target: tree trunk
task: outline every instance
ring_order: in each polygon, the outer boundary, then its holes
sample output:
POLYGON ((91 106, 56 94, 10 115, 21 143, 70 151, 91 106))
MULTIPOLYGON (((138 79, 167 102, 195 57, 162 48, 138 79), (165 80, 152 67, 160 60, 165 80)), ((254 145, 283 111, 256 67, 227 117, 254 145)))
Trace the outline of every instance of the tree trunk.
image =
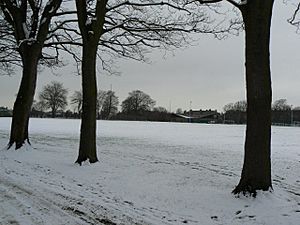
POLYGON ((82 36, 83 45, 82 62, 82 86, 83 96, 82 115, 80 137, 79 154, 76 163, 80 164, 84 161, 88 159, 90 163, 94 163, 98 161, 96 147, 96 120, 97 98, 96 68, 96 62, 98 46, 98 43, 103 32, 103 28, 105 19, 107 0, 97 1, 93 18, 89 21, 90 15, 88 15, 88 10, 89 6, 87 1, 76 0, 77 15, 79 28, 82 36))
POLYGON ((82 71, 82 85, 83 97, 82 114, 80 137, 79 154, 78 158, 76 162, 80 164, 85 160, 89 160, 90 163, 94 163, 98 161, 97 157, 96 146, 96 102, 97 94, 96 71, 96 61, 97 45, 97 41, 96 44, 89 43, 85 43, 83 46, 82 71))
POLYGON ((51 111, 51 117, 54 118, 56 117, 56 112, 53 108, 51 111))
POLYGON ((245 25, 246 41, 246 71, 247 101, 248 105, 247 110, 247 122, 245 148, 244 162, 240 182, 233 191, 234 194, 241 193, 249 193, 255 197, 257 190, 261 190, 266 191, 272 188, 271 175, 270 143, 271 141, 271 102, 272 94, 271 83, 270 62, 269 55, 270 33, 272 10, 274 0, 251 0, 241 9, 245 25))
POLYGON ((14 104, 12 122, 11 127, 10 140, 8 145, 8 149, 15 144, 15 149, 19 149, 27 140, 30 144, 29 139, 28 132, 29 118, 35 92, 36 85, 37 73, 38 58, 33 51, 26 51, 30 54, 23 54, 22 57, 23 65, 22 78, 16 100, 14 104))

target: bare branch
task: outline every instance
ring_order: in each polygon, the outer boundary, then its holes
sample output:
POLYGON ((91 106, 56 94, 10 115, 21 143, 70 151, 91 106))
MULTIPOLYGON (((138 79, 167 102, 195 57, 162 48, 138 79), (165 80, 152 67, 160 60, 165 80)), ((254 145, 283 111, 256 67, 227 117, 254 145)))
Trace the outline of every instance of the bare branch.
POLYGON ((298 19, 297 19, 299 14, 300 8, 300 1, 296 6, 296 8, 293 13, 292 17, 289 20, 288 18, 288 22, 292 25, 297 27, 297 31, 299 30, 300 26, 300 20, 298 19))

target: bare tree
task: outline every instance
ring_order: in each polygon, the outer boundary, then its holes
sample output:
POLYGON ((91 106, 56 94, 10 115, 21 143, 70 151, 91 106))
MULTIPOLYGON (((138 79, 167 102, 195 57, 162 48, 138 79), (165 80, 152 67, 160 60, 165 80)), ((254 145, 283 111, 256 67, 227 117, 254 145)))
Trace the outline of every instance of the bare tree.
POLYGON ((139 90, 135 90, 131 92, 130 92, 128 97, 122 102, 122 112, 127 113, 140 113, 144 111, 149 111, 154 107, 155 103, 155 101, 147 94, 139 90))
POLYGON ((22 78, 16 100, 14 104, 13 115, 10 138, 8 148, 10 148, 14 143, 16 149, 20 148, 26 140, 29 142, 28 131, 29 115, 33 101, 33 98, 35 91, 37 75, 37 69, 38 63, 43 61, 46 63, 48 58, 50 63, 56 58, 49 59, 47 54, 43 54, 42 50, 48 37, 51 20, 56 13, 61 4, 62 0, 50 0, 45 3, 41 0, 36 1, 26 0, 0 0, 0 4, 1 12, 0 16, 1 38, 1 66, 10 70, 10 65, 22 65, 22 78), (8 43, 7 47, 4 43, 8 43))
POLYGON ((291 105, 288 105, 287 100, 285 99, 279 99, 275 101, 272 105, 272 110, 283 111, 287 111, 291 110, 291 105))
POLYGON ((101 112, 104 105, 105 100, 107 96, 107 92, 102 90, 99 90, 97 94, 97 101, 96 105, 97 113, 97 118, 100 118, 101 112))
POLYGON ((107 0, 98 1, 92 5, 93 1, 76 0, 78 23, 82 39, 82 63, 81 67, 83 99, 82 116, 80 135, 79 154, 76 163, 80 164, 84 161, 88 159, 91 164, 98 161, 96 149, 96 107, 97 98, 96 75, 96 63, 98 44, 103 31, 103 26, 105 21, 105 17, 107 0), (90 11, 94 5, 93 12, 90 11))
POLYGON ((50 109, 51 111, 52 118, 56 118, 56 114, 59 109, 65 109, 68 103, 67 102, 67 98, 68 90, 64 88, 62 83, 54 81, 52 81, 51 84, 47 84, 46 87, 45 85, 39 95, 39 99, 46 109, 50 109))
POLYGON ((76 109, 79 115, 80 113, 81 115, 82 105, 82 91, 75 91, 71 97, 71 104, 74 105, 75 105, 76 109))
POLYGON ((226 104, 223 108, 223 110, 226 114, 226 112, 234 109, 234 103, 230 103, 226 104))
POLYGON ((292 105, 289 105, 286 99, 279 99, 275 101, 274 102, 272 105, 272 121, 273 123, 286 124, 293 124, 293 111, 296 109, 292 108, 292 105))
POLYGON ((167 109, 165 107, 159 106, 158 107, 154 107, 153 110, 154 111, 156 112, 167 113, 167 109))
POLYGON ((177 108, 176 110, 176 114, 183 114, 183 112, 182 108, 177 108))
MULTIPOLYGON (((246 123, 247 119, 246 111, 247 109, 247 102, 243 100, 232 103, 230 103, 226 105, 223 107, 224 113, 224 119, 225 117, 227 121, 233 122, 238 124, 242 124, 246 123)), ((225 120, 224 122, 226 122, 225 120)))
POLYGON ((256 197, 256 190, 261 190, 266 191, 272 188, 271 173, 271 161, 270 156, 271 148, 270 144, 271 138, 271 101, 272 95, 269 51, 270 37, 270 31, 272 11, 274 0, 244 0, 240 1, 232 0, 198 0, 203 4, 214 4, 220 2, 227 2, 231 4, 241 12, 244 24, 246 44, 245 43, 246 61, 246 79, 247 101, 247 122, 245 148, 245 154, 243 168, 240 181, 236 188, 233 191, 234 194, 243 193, 249 193, 256 197))
POLYGON ((244 100, 240 100, 242 101, 237 101, 234 105, 234 109, 239 111, 246 112, 247 110, 247 102, 244 100))
MULTIPOLYGON (((109 91, 107 91, 99 90, 97 94, 97 100, 96 105, 97 113, 97 117, 100 118, 101 113, 104 107, 106 99, 107 99, 109 91)), ((80 114, 81 114, 83 101, 82 91, 75 91, 71 97, 71 104, 75 106, 76 107, 76 111, 80 114)), ((118 106, 118 103, 117 104, 118 106)))
POLYGON ((245 25, 246 41, 246 76, 247 98, 247 122, 244 163, 240 182, 232 193, 252 193, 255 197, 257 190, 269 191, 272 187, 271 170, 271 106, 272 94, 269 50, 270 40, 270 30, 273 4, 274 0, 267 0, 263 1, 257 0, 249 0, 249 3, 243 4, 239 6, 242 14, 245 25))
POLYGON ((231 111, 229 110, 239 111, 246 112, 247 108, 247 102, 244 100, 240 100, 242 101, 238 101, 234 103, 230 103, 226 104, 223 108, 224 112, 231 111))
POLYGON ((47 105, 46 107, 45 102, 37 101, 34 100, 32 108, 34 108, 34 109, 43 113, 44 113, 47 108, 47 105))
POLYGON ((118 112, 118 108, 119 102, 118 98, 115 94, 115 92, 111 91, 107 91, 105 97, 101 111, 101 118, 104 119, 109 119, 113 116, 118 112))
POLYGON ((110 71, 113 64, 110 59, 116 57, 124 57, 142 61, 146 60, 145 53, 151 48, 173 49, 181 46, 186 43, 187 33, 194 31, 206 33, 213 33, 215 29, 208 29, 207 24, 210 22, 204 14, 202 10, 196 10, 193 14, 188 5, 183 2, 173 1, 129 1, 125 0, 115 1, 110 1, 106 0, 100 1, 90 1, 76 0, 77 15, 82 44, 82 57, 81 69, 82 79, 83 101, 81 131, 79 149, 79 153, 76 163, 80 164, 87 159, 91 164, 98 161, 96 150, 96 110, 97 106, 96 67, 96 58, 100 58, 103 70, 110 71))

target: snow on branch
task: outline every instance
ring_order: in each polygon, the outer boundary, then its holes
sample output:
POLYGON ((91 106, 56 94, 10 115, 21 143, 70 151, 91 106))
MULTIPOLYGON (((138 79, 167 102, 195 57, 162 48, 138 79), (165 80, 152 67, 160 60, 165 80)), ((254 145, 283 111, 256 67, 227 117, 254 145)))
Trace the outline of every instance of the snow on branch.
POLYGON ((297 27, 297 32, 299 32, 300 28, 300 20, 299 16, 300 12, 299 14, 300 10, 300 1, 299 4, 298 2, 291 18, 288 19, 288 22, 292 25, 296 27, 297 27))
MULTIPOLYGON (((232 0, 225 0, 226 1, 238 8, 239 8, 244 5, 247 4, 247 0, 242 0, 238 1, 232 0)), ((202 4, 207 4, 218 3, 224 1, 224 0, 194 0, 200 2, 202 4)))

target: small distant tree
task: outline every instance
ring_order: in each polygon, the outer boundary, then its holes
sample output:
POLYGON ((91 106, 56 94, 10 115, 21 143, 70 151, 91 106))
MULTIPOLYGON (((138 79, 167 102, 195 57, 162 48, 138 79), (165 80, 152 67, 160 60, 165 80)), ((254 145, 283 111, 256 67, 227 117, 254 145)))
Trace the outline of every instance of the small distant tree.
POLYGON ((65 114, 64 112, 64 117, 67 118, 74 118, 74 115, 72 111, 70 110, 66 110, 65 114))
POLYGON ((145 111, 149 111, 154 107, 155 103, 155 101, 147 94, 139 90, 135 90, 131 92, 129 92, 129 96, 122 102, 122 112, 129 113, 137 113, 145 111))
POLYGON ((101 112, 107 95, 107 92, 102 90, 99 90, 97 94, 96 110, 97 112, 97 118, 100 118, 101 112))
POLYGON ((31 117, 44 117, 45 115, 46 106, 45 106, 44 102, 42 102, 34 100, 33 103, 32 108, 30 114, 31 117))
POLYGON ((297 106, 292 109, 295 111, 296 111, 300 110, 300 106, 297 106))
POLYGON ((246 112, 247 110, 247 102, 244 100, 240 100, 242 101, 238 101, 234 103, 229 103, 224 106, 223 109, 225 113, 229 111, 237 111, 246 112))
MULTIPOLYGON (((118 110, 118 105, 119 103, 118 98, 113 91, 107 91, 99 90, 97 96, 97 116, 98 118, 107 119, 116 114, 118 110)), ((71 98, 71 104, 74 105, 78 114, 81 114, 83 101, 82 91, 75 91, 71 98)))
POLYGON ((176 114, 183 114, 183 112, 182 108, 178 108, 176 111, 176 114))
POLYGON ((43 113, 44 113, 47 108, 45 104, 45 102, 40 102, 42 101, 36 102, 35 99, 32 107, 32 108, 43 113))
POLYGON ((231 110, 234 110, 234 103, 230 103, 226 104, 223 108, 223 110, 225 113, 231 110))
POLYGON ((40 102, 44 104, 46 109, 50 109, 53 118, 55 117, 58 110, 61 109, 65 109, 68 103, 67 102, 67 98, 68 90, 64 88, 62 83, 54 81, 51 82, 51 83, 43 87, 43 90, 40 92, 39 97, 40 102))
POLYGON ((82 107, 82 91, 75 91, 71 97, 71 104, 75 106, 76 110, 78 113, 79 114, 81 113, 82 107))
POLYGON ((234 110, 240 111, 242 112, 246 112, 247 110, 247 102, 244 100, 240 101, 239 101, 234 104, 234 110))
POLYGON ((232 121, 235 123, 239 124, 243 124, 247 122, 247 117, 246 113, 247 109, 247 103, 245 100, 241 100, 234 103, 230 103, 225 105, 223 108, 225 117, 223 118, 228 121, 232 121))
POLYGON ((119 102, 118 97, 116 96, 114 91, 107 91, 105 97, 102 108, 101 113, 102 120, 103 119, 109 119, 118 112, 118 108, 119 102))
POLYGON ((283 111, 287 111, 291 110, 291 106, 289 105, 288 104, 286 99, 278 99, 280 100, 276 100, 272 105, 272 110, 283 111))
POLYGON ((167 113, 167 109, 164 107, 160 106, 158 107, 154 107, 153 110, 154 111, 156 112, 167 113))
POLYGON ((292 108, 291 105, 288 104, 286 99, 277 99, 272 105, 272 122, 274 123, 287 124, 292 123, 292 121, 291 116, 292 116, 291 112, 292 108))

